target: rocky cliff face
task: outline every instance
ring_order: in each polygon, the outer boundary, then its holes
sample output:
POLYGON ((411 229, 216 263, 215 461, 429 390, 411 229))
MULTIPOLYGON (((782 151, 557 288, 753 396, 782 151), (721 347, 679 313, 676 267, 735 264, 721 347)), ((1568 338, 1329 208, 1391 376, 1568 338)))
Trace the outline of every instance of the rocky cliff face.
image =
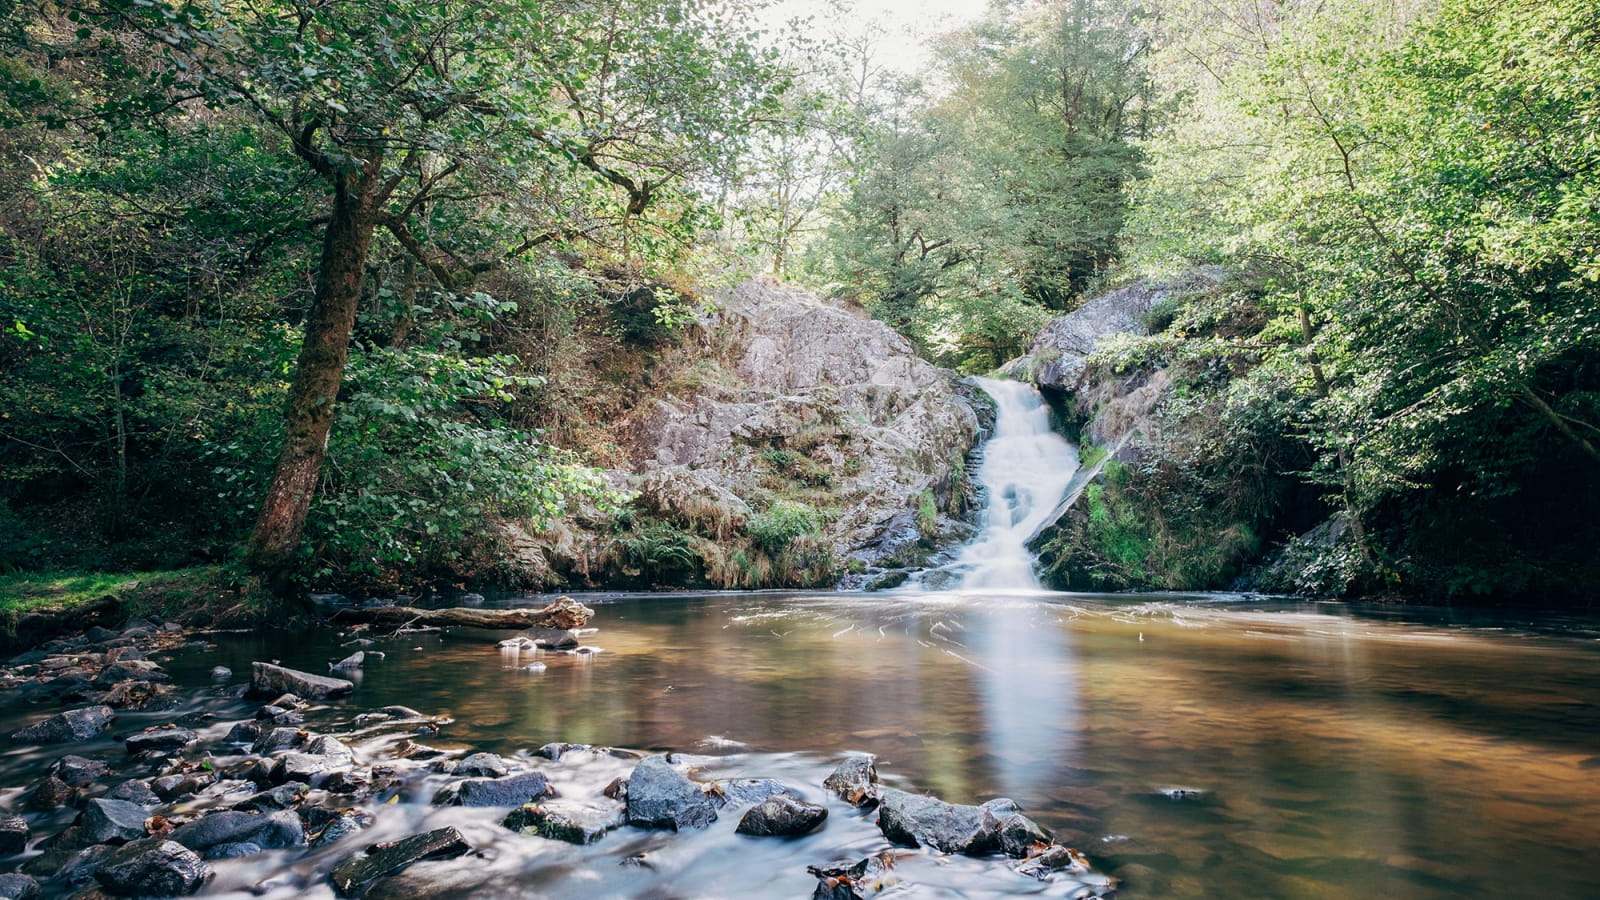
POLYGON ((525 569, 547 580, 562 574, 568 581, 645 586, 706 584, 721 587, 831 584, 842 574, 885 564, 905 564, 937 543, 959 536, 970 492, 965 479, 965 458, 980 433, 969 386, 917 357, 908 341, 880 322, 797 289, 758 279, 726 293, 692 339, 676 350, 659 389, 639 398, 623 422, 601 423, 623 447, 630 465, 612 471, 613 482, 638 496, 618 518, 601 517, 544 536, 520 536, 518 554, 525 569))

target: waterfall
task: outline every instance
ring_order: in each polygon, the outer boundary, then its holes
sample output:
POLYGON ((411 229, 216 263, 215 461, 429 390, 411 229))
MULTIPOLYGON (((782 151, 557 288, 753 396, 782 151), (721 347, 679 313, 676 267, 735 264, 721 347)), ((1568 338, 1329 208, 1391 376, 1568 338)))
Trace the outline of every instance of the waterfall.
POLYGON ((1079 466, 1076 447, 1050 429, 1049 412, 1037 390, 1027 383, 981 377, 976 383, 996 402, 997 416, 993 435, 985 444, 974 478, 984 488, 987 504, 981 516, 978 538, 963 548, 946 570, 957 577, 958 589, 1037 590, 1041 586, 1033 570, 1034 556, 1024 545, 1054 509, 1079 466))

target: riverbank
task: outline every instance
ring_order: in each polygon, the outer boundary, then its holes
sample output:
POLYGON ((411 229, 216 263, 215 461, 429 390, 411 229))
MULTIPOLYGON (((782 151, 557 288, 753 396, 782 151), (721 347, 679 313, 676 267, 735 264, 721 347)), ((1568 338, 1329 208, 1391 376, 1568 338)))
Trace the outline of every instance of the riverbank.
POLYGON ((132 573, 90 572, 17 573, 0 576, 0 652, 11 653, 32 648, 54 638, 80 634, 94 627, 112 627, 132 618, 157 617, 205 627, 245 627, 263 622, 272 606, 266 593, 225 565, 203 567, 132 573))

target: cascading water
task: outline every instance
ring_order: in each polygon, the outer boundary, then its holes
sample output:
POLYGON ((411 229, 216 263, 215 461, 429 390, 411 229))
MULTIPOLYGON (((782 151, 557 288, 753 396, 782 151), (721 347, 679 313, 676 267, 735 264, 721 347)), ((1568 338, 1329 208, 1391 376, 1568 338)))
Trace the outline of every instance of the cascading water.
POLYGON ((974 542, 964 547, 946 570, 958 577, 958 589, 1035 590, 1041 588, 1033 569, 1034 557, 1025 544, 1059 502, 1079 465, 1076 447, 1050 429, 1049 411, 1036 389, 1030 385, 1015 381, 981 378, 976 383, 996 401, 997 413, 994 433, 984 446, 975 477, 986 493, 987 505, 980 521, 981 530, 974 542))

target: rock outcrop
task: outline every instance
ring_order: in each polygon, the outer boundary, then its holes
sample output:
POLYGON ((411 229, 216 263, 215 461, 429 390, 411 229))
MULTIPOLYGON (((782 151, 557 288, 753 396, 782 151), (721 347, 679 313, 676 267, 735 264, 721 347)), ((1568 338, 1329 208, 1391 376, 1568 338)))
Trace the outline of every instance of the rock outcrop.
MULTIPOLYGON (((967 387, 958 377, 919 358, 906 338, 860 312, 767 280, 755 280, 728 291, 677 354, 660 389, 638 399, 626 421, 605 424, 629 458, 628 467, 610 472, 612 483, 637 494, 628 514, 635 530, 611 541, 584 540, 569 522, 541 535, 510 534, 510 542, 524 572, 565 573, 571 580, 616 584, 632 578, 646 586, 689 582, 729 587, 830 583, 845 570, 910 563, 907 544, 929 549, 963 535, 959 518, 969 500, 963 466, 981 428, 967 387)), ((604 522, 595 531, 615 532, 604 522)))

